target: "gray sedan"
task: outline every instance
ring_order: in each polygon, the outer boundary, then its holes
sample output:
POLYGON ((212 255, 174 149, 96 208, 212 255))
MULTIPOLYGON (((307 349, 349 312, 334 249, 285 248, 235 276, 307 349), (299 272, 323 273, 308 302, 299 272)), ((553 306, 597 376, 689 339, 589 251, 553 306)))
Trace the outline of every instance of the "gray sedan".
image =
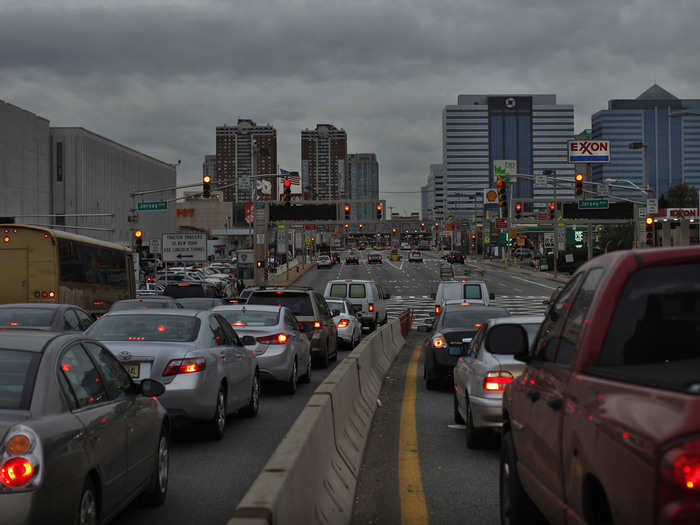
POLYGON ((88 312, 77 306, 69 304, 51 304, 20 303, 16 304, 6 304, 0 306, 0 328, 27 328, 47 330, 58 332, 81 332, 87 329, 94 321, 88 312))
POLYGON ((212 312, 180 309, 163 309, 157 310, 110 312, 94 324, 87 335, 103 342, 123 364, 134 379, 140 381, 146 378, 159 379, 167 388, 160 400, 172 417, 201 421, 214 439, 221 439, 224 434, 227 415, 237 411, 243 415, 253 417, 258 413, 260 392, 258 368, 254 354, 243 346, 230 324, 221 316, 212 312))
POLYGON ((296 393, 298 380, 304 383, 310 382, 311 364, 310 341, 304 332, 300 329, 299 324, 291 310, 283 306, 263 305, 227 305, 214 308, 214 312, 224 317, 238 334, 245 345, 255 353, 262 378, 286 383, 288 393, 292 394, 296 393))
POLYGON ((454 417, 456 423, 464 423, 466 427, 466 443, 468 448, 478 448, 484 445, 489 431, 502 428, 502 402, 504 389, 513 379, 520 376, 525 366, 521 361, 514 360, 513 353, 494 353, 488 349, 486 343, 489 330, 498 324, 513 323, 522 325, 527 332, 531 344, 543 320, 543 316, 522 316, 520 317, 500 317, 486 321, 475 335, 471 343, 466 349, 454 368, 454 417))
POLYGON ((333 314, 333 321, 336 325, 338 343, 344 345, 347 349, 352 349, 359 344, 362 333, 362 325, 360 320, 356 317, 351 304, 346 300, 336 300, 327 298, 326 301, 333 314))
POLYGON ((135 384, 113 355, 97 341, 75 334, 15 330, 0 333, 0 506, 3 525, 58 523, 96 524, 110 519, 139 495, 150 505, 159 505, 165 502, 168 487, 170 422, 164 409, 155 398, 164 391, 163 385, 151 380, 135 384))

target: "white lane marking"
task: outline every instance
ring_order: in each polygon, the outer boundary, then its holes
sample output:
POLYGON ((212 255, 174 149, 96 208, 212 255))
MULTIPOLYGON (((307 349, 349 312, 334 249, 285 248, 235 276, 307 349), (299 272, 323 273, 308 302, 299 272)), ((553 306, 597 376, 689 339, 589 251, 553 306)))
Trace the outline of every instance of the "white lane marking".
POLYGON ((462 430, 466 429, 466 426, 462 424, 463 425, 457 424, 451 424, 447 426, 450 429, 455 429, 462 430))
POLYGON ((537 282, 526 279, 512 275, 509 276, 509 277, 523 281, 532 284, 545 288, 552 290, 554 290, 557 288, 551 286, 542 284, 537 282))

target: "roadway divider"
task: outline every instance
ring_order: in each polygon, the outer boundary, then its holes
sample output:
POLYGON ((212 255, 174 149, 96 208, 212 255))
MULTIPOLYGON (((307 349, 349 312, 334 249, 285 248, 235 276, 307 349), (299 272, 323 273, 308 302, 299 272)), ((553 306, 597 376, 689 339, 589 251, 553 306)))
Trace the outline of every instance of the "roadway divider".
POLYGON ((384 376, 405 343, 404 336, 413 314, 408 310, 403 321, 394 319, 364 339, 327 377, 318 387, 298 417, 240 503, 228 525, 350 524, 355 490, 364 451, 384 376))

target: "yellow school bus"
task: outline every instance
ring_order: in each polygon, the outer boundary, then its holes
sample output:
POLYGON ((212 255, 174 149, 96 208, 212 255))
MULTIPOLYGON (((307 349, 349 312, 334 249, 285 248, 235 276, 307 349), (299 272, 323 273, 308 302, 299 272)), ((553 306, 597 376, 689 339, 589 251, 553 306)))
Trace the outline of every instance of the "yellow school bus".
POLYGON ((42 303, 61 303, 77 305, 94 314, 105 313, 116 300, 135 297, 135 281, 132 252, 120 245, 66 232, 35 226, 6 224, 0 226, 0 304, 33 302, 42 303))

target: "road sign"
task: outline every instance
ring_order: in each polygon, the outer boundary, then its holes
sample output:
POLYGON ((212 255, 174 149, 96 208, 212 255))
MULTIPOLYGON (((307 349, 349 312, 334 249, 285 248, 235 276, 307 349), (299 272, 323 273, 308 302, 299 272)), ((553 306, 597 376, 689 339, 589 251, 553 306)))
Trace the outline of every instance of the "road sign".
POLYGON ((610 142, 607 140, 584 140, 582 141, 568 141, 568 148, 569 163, 579 162, 590 163, 610 162, 610 142))
POLYGON ((503 160, 493 160, 494 177, 501 176, 505 183, 510 181, 509 175, 513 176, 517 174, 517 160, 512 160, 507 159, 503 160))
POLYGON ((507 228, 507 219, 501 218, 495 220, 495 227, 498 229, 503 229, 507 228))
POLYGON ((547 213, 542 213, 538 214, 538 220, 539 222, 546 221, 550 221, 550 215, 547 213))
POLYGON ((650 215, 654 215, 658 213, 658 200, 656 199, 647 199, 646 202, 647 213, 650 215))
POLYGON ((604 183, 600 183, 599 185, 598 183, 598 192, 600 195, 607 196, 609 195, 609 185, 604 183))
POLYGON ((645 219, 647 216, 647 208, 645 207, 639 207, 638 210, 638 217, 641 219, 645 219))
POLYGON ((536 175, 535 178, 535 185, 540 186, 546 186, 547 184, 547 176, 543 175, 536 175))
POLYGON ((207 235, 204 233, 165 233, 163 237, 162 245, 164 262, 197 262, 206 260, 207 248, 207 235))
POLYGON ((578 201, 578 209, 609 209, 609 199, 582 199, 578 201))
POLYGON ((137 207, 138 211, 160 211, 167 210, 168 206, 167 205, 167 201, 145 201, 137 203, 137 207))
POLYGON ((517 229, 515 228, 510 228, 510 236, 511 238, 515 238, 517 235, 517 229))
POLYGON ((492 188, 488 188, 483 190, 484 204, 498 204, 498 194, 496 189, 492 188))
POLYGON ((149 249, 150 253, 155 254, 160 254, 161 252, 161 239, 151 239, 149 242, 149 249))

